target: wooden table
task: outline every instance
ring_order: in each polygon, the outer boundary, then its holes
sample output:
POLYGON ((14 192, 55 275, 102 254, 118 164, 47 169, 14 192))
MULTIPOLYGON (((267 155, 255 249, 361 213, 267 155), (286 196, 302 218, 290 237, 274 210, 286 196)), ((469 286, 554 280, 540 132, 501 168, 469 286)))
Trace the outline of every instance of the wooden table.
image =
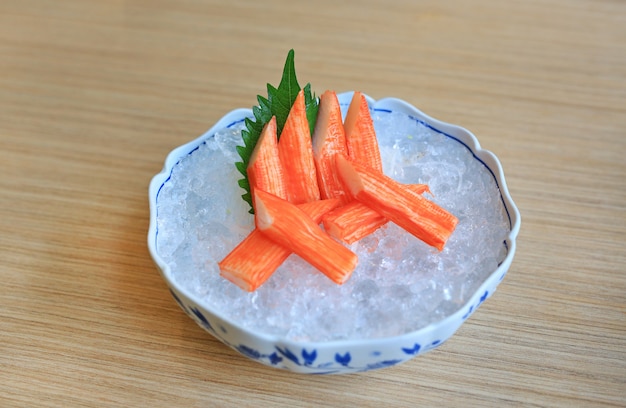
POLYGON ((154 1, 2 0, 0 8, 0 406, 127 406, 237 406, 390 406, 626 406, 626 2, 605 0, 487 1, 415 1, 217 2, 212 0, 154 1), (170 150, 198 136, 230 109, 253 106, 267 82, 278 83, 286 52, 294 47, 299 78, 319 93, 326 89, 361 90, 375 98, 394 96, 408 101, 434 117, 469 128, 502 161, 511 193, 523 216, 518 251, 511 270, 492 298, 443 346, 400 366, 363 374, 337 377, 296 375, 266 367, 238 355, 198 327, 174 302, 147 252, 148 204, 146 187, 170 150))

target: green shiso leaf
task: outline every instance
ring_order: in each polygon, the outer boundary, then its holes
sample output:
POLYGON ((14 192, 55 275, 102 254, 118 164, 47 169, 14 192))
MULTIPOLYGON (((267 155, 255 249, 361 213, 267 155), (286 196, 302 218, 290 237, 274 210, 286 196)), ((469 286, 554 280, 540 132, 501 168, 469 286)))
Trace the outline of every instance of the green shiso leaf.
MULTIPOLYGON (((281 80, 277 88, 267 83, 267 98, 257 95, 258 106, 252 108, 253 118, 245 118, 245 129, 241 131, 243 144, 237 147, 237 151, 243 161, 235 163, 236 168, 245 177, 238 181, 239 186, 246 191, 241 197, 250 205, 250 213, 253 213, 252 198, 247 173, 247 168, 253 151, 265 125, 271 120, 272 116, 276 116, 277 131, 280 135, 295 100, 301 88, 297 80, 294 61, 294 49, 288 52, 281 80)), ((311 92, 311 87, 308 83, 304 88, 305 105, 311 136, 314 129, 320 100, 311 92)))
POLYGON ((306 110, 307 118, 309 124, 311 137, 313 134, 315 125, 317 117, 319 105, 319 101, 311 91, 311 87, 308 83, 304 88, 304 94, 306 110))

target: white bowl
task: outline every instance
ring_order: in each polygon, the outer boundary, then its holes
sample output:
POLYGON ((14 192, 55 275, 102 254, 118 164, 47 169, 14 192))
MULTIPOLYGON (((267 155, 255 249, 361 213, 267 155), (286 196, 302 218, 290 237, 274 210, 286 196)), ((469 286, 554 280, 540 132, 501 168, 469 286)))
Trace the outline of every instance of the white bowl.
MULTIPOLYGON (((503 244, 506 250, 506 256, 496 269, 492 271, 462 307, 449 316, 418 330, 404 334, 385 338, 315 342, 302 342, 251 331, 226 318, 206 305, 196 296, 172 278, 170 268, 164 261, 157 251, 157 203, 160 190, 170 177, 172 170, 181 159, 190 154, 219 130, 233 125, 252 115, 250 109, 237 109, 225 115, 206 133, 194 140, 173 150, 166 158, 163 170, 152 179, 149 189, 150 217, 150 226, 148 234, 148 246, 151 255, 179 306, 200 326, 227 345, 249 358, 272 367, 285 369, 300 373, 321 374, 338 374, 360 372, 392 366, 404 362, 443 344, 486 299, 491 296, 508 271, 514 256, 521 218, 518 210, 509 194, 500 162, 494 154, 481 148, 475 136, 466 129, 439 121, 430 117, 404 101, 393 98, 387 98, 377 101, 367 97, 373 111, 405 113, 425 126, 462 144, 470 150, 474 158, 488 169, 497 184, 510 226, 510 231, 503 244)), ((342 106, 348 105, 352 96, 352 92, 337 95, 342 106)))

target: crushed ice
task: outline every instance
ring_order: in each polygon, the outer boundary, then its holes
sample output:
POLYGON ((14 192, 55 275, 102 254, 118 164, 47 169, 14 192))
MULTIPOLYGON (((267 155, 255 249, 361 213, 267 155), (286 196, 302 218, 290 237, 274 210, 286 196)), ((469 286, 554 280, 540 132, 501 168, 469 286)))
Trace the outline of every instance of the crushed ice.
POLYGON ((234 148, 241 141, 240 124, 218 132, 177 164, 158 195, 158 253, 170 265, 172 278, 205 303, 207 307, 254 331, 283 336, 294 340, 319 341, 371 338, 397 335, 419 329, 457 311, 506 256, 506 249, 503 245, 509 226, 496 184, 490 172, 460 143, 403 114, 376 111, 373 116, 383 158, 385 173, 403 183, 427 183, 434 196, 429 198, 459 217, 459 224, 442 252, 438 252, 391 223, 350 247, 359 255, 359 265, 348 282, 339 287, 296 256, 290 256, 265 284, 254 293, 247 293, 220 277, 217 264, 253 227, 253 219, 237 185, 239 174, 233 164, 238 158, 234 148))

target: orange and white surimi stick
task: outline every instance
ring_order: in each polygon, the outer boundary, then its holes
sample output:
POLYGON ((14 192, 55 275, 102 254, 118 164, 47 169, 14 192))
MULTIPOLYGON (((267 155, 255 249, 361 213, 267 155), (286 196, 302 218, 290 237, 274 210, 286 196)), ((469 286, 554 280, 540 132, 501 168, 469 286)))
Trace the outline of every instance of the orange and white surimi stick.
POLYGON ((336 93, 333 91, 326 91, 320 97, 318 114, 312 139, 314 158, 321 198, 341 198, 346 204, 351 198, 347 196, 343 185, 336 174, 335 167, 335 155, 347 155, 347 150, 344 127, 342 121, 342 115, 336 93))
POLYGON ((296 206, 283 199, 257 189, 254 199, 256 204, 255 222, 258 229, 271 239, 289 249, 319 270, 337 284, 342 284, 349 278, 356 267, 358 259, 356 254, 332 238, 325 232, 315 222, 296 206))
MULTIPOLYGON (((347 204, 331 211, 323 217, 323 224, 326 231, 332 236, 348 244, 351 244, 374 232, 389 221, 387 218, 360 201, 355 200, 347 204)), ((422 194, 429 191, 428 186, 424 184, 411 184, 406 187, 417 194, 422 194)))
POLYGON ((353 96, 347 112, 344 124, 346 143, 349 158, 357 163, 368 166, 377 171, 383 172, 382 161, 373 122, 368 104, 364 95, 360 92, 355 92, 353 96))
POLYGON ((458 221, 456 217, 434 203, 413 192, 405 186, 382 173, 352 162, 344 156, 337 156, 336 163, 336 169, 342 181, 353 197, 387 218, 429 245, 441 250, 454 230, 458 221))
MULTIPOLYGON (((248 292, 254 291, 264 283, 287 258, 293 251, 277 243, 269 238, 256 228, 240 243, 218 264, 221 276, 248 292)), ((298 205, 299 209, 312 219, 314 223, 319 223, 324 215, 337 207, 341 203, 337 198, 328 200, 319 200, 298 205)))
POLYGON ((304 91, 300 90, 291 108, 278 142, 278 150, 284 173, 288 200, 293 203, 298 204, 321 199, 320 195, 314 159, 309 125, 306 114, 304 91))
POLYGON ((283 168, 279 158, 276 119, 277 118, 273 117, 264 127, 251 156, 247 169, 247 174, 251 188, 251 192, 254 198, 254 190, 259 189, 283 198, 287 198, 287 192, 286 188, 283 168))

